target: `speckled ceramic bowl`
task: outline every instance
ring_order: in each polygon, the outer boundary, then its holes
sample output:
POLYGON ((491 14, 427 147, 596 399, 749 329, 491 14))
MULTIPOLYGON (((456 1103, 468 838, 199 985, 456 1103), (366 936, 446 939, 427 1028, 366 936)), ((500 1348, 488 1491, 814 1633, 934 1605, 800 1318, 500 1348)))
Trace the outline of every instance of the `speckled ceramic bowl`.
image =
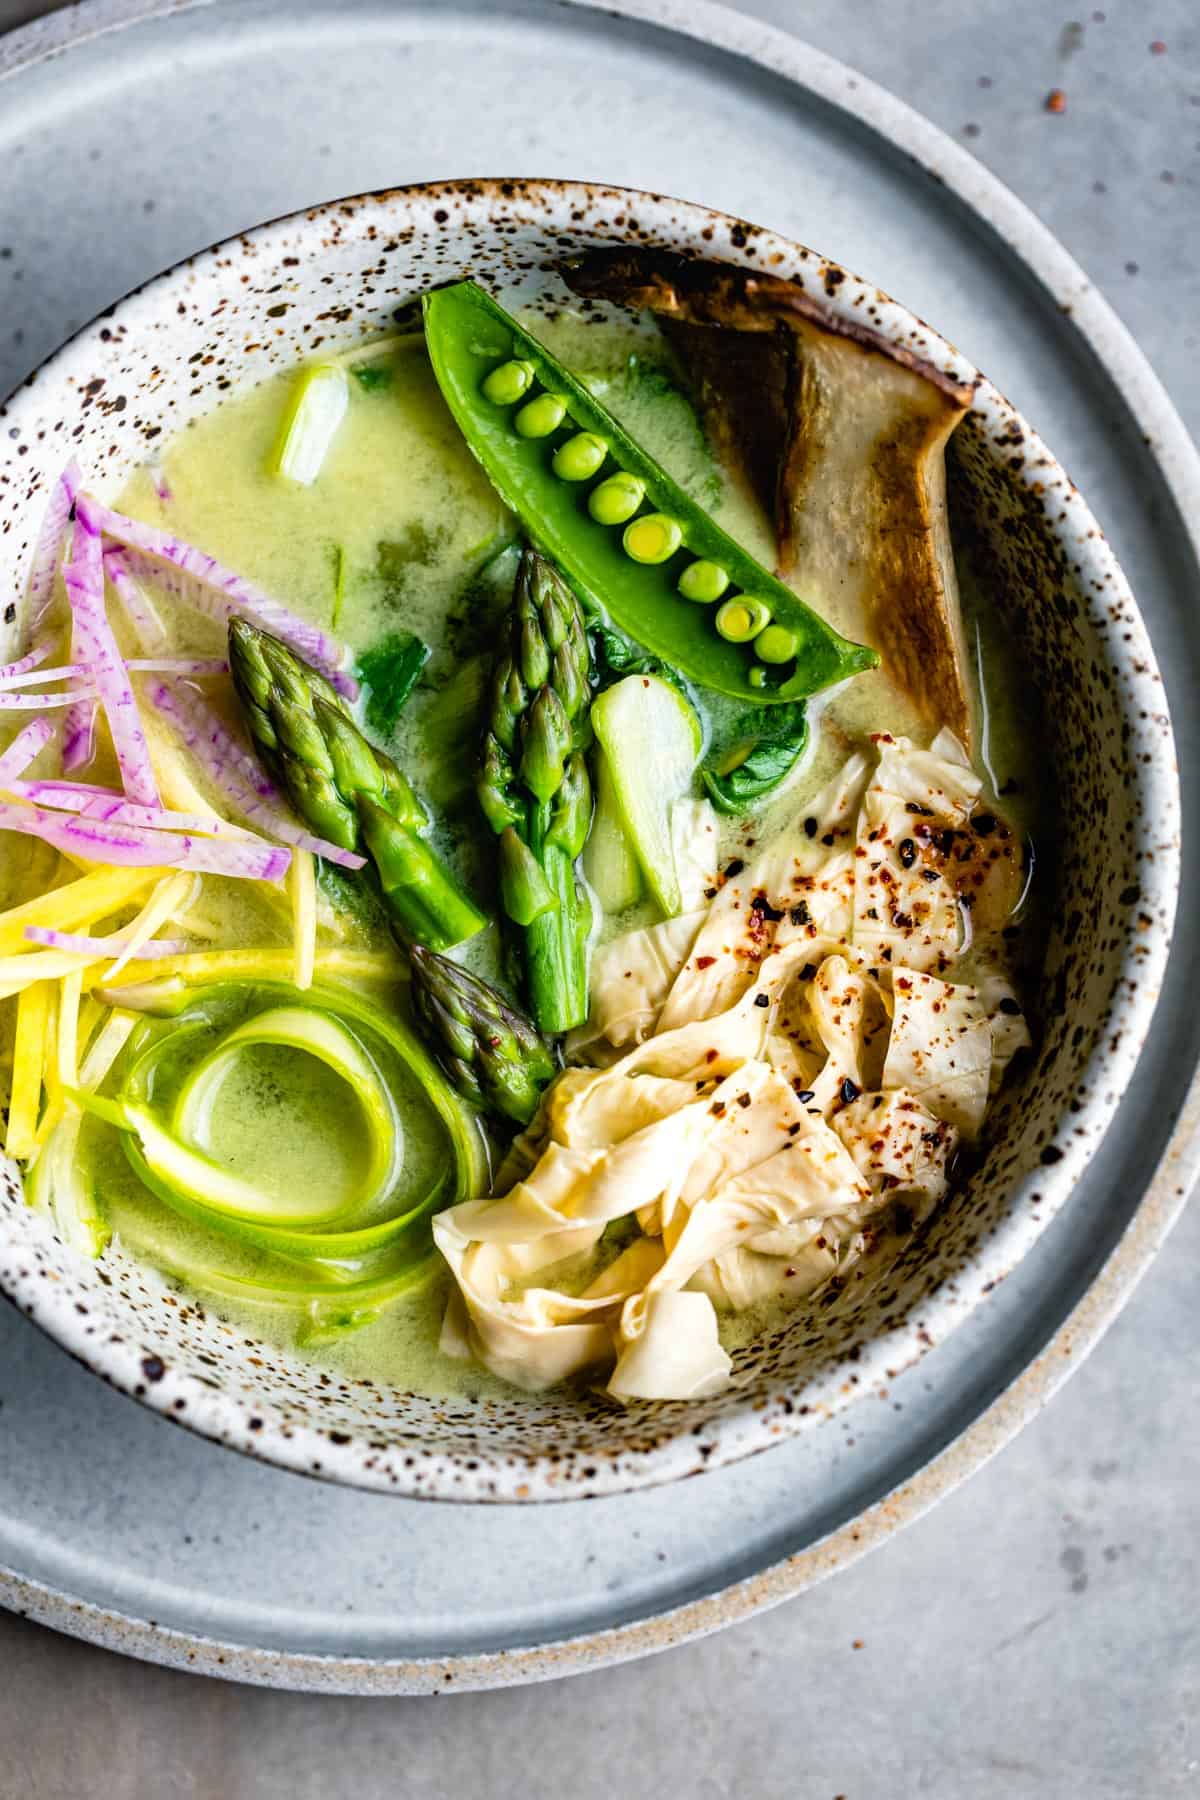
MULTIPOLYGON (((429 283, 468 274, 562 298, 553 268, 568 253, 599 244, 646 242, 717 256, 787 277, 974 386, 974 406, 953 440, 951 495, 956 543, 986 570, 1024 665, 1040 688, 1062 824, 1055 850, 1055 923, 1046 952, 1038 1055, 997 1105, 986 1161, 868 1296, 817 1306, 736 1359, 735 1383, 717 1399, 658 1407, 515 1396, 510 1404, 441 1403, 334 1378, 295 1356, 250 1341, 212 1311, 184 1305, 156 1275, 113 1249, 95 1266, 76 1259, 24 1205, 15 1170, 0 1177, 0 1287, 25 1313, 111 1384, 217 1441, 313 1475, 377 1489, 460 1500, 577 1498, 677 1478, 752 1452, 874 1392, 986 1301, 1060 1210, 1122 1099, 1150 1024, 1169 942, 1178 878, 1178 790, 1169 717, 1149 642, 1124 578, 1085 503, 1032 429, 955 349, 893 300, 815 253, 697 205, 584 184, 477 181, 382 193, 299 214, 231 241, 162 276, 85 329, 0 410, 0 596, 20 594, 48 483, 73 453, 110 494, 156 443, 239 387, 325 347, 387 327, 395 309, 429 283)), ((15 652, 22 626, 16 602, 4 610, 0 658, 15 652)))

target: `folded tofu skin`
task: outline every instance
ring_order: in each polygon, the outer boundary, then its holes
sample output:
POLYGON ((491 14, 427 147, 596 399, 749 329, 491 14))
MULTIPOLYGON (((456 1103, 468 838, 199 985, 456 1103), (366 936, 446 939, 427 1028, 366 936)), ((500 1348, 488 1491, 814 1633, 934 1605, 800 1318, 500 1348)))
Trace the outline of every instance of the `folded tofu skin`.
POLYGON ((851 323, 789 281, 658 252, 598 252, 570 275, 577 292, 653 312, 693 380, 711 434, 775 521, 779 573, 843 634, 871 644, 932 729, 947 725, 969 748, 973 723, 961 611, 946 515, 944 447, 970 403, 971 391, 858 320, 851 323))
POLYGON ((981 782, 948 730, 927 751, 885 734, 849 760, 752 862, 736 858, 714 872, 706 905, 609 940, 593 961, 591 1017, 568 1041, 569 1062, 500 1173, 494 1199, 456 1205, 434 1219, 434 1236, 455 1277, 441 1347, 531 1391, 586 1373, 621 1400, 696 1398, 722 1389, 733 1367, 719 1329, 721 1317, 868 1278, 894 1245, 898 1219, 910 1230, 946 1198, 956 1151, 975 1142, 1008 1063, 1031 1040, 1007 970, 1007 928, 1020 875, 1006 828, 980 806, 981 782))

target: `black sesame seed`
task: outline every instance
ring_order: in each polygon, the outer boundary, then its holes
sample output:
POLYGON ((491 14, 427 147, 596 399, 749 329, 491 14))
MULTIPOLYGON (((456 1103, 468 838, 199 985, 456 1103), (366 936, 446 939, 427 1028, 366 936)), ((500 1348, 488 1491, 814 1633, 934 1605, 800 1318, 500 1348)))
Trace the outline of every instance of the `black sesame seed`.
POLYGON ((1009 1016, 1020 1016, 1021 1008, 1017 1000, 1006 995, 998 1003, 999 1011, 1009 1016))
POLYGON ((898 854, 900 862, 905 869, 911 868, 916 860, 917 854, 916 844, 912 838, 906 837, 899 842, 898 849, 898 854))
POLYGON ((817 836, 818 823, 817 818, 809 816, 804 821, 804 829, 808 838, 812 839, 817 836))
POLYGON ((849 1104, 859 1097, 862 1090, 850 1077, 844 1077, 840 1087, 840 1093, 843 1103, 849 1104))
POLYGON ((770 1005, 770 1000, 768 995, 764 994, 758 994, 755 998, 754 1004, 758 1007, 765 1008, 770 1005))

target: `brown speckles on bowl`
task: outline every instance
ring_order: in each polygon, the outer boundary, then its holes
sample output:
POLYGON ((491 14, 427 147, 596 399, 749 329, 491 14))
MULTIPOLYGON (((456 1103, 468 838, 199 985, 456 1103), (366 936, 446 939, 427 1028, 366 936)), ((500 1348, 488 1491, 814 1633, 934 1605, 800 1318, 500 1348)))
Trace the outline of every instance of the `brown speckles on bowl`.
POLYGON ((109 493, 154 440, 214 405, 232 377, 251 381, 324 347, 383 330, 422 287, 469 272, 494 285, 520 283, 535 303, 552 308, 568 298, 554 271, 571 252, 610 242, 647 242, 773 269, 973 389, 972 409, 955 440, 949 501, 962 554, 986 560, 1005 599, 1006 624, 1044 697, 1062 825, 1056 849, 1057 926, 1046 952, 1039 1051, 999 1103, 987 1153, 928 1229, 907 1239, 897 1262, 874 1289, 850 1280, 736 1359, 735 1385, 713 1401, 620 1409, 604 1397, 437 1403, 338 1377, 232 1329, 210 1305, 183 1304, 154 1273, 113 1252, 99 1267, 76 1262, 25 1207, 11 1178, 0 1200, 0 1287, 68 1349, 115 1385, 216 1440, 310 1474, 392 1492, 464 1499, 541 1499, 609 1492, 693 1473, 748 1453, 885 1392, 889 1379, 945 1336, 996 1289, 1054 1217, 1095 1148, 1131 1075, 1153 1008, 1169 941, 1177 876, 1178 797, 1170 729, 1154 659, 1127 585, 1081 497, 1030 427, 946 340, 849 271, 746 223, 663 197, 581 184, 513 180, 449 183, 356 198, 276 223, 192 260, 127 300, 43 367, 5 410, 19 438, 0 437, 0 586, 19 590, 48 484, 70 452, 103 474, 109 493))

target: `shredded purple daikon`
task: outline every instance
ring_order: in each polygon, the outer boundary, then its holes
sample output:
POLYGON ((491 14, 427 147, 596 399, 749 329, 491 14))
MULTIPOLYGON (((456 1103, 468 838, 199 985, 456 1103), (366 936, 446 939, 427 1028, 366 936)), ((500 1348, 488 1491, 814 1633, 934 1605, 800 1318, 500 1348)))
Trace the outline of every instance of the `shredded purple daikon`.
POLYGON ((226 675, 230 672, 230 665, 223 657, 181 657, 150 657, 129 659, 126 666, 132 671, 161 673, 190 678, 226 675))
POLYGON ((157 611, 141 585, 134 579, 129 570, 124 549, 113 547, 105 552, 104 559, 105 572, 113 587, 141 647, 147 653, 165 650, 168 641, 167 632, 157 611))
MULTIPOLYGON (((224 658, 218 658, 180 657, 131 658, 124 665, 130 671, 159 673, 191 677, 224 675, 229 673, 229 664, 224 658)), ((66 664, 43 670, 0 676, 0 693, 7 692, 51 681, 87 681, 92 673, 87 664, 66 664)))
POLYGON ((162 588, 224 622, 234 615, 243 615, 282 640, 333 682, 340 692, 351 698, 357 694, 357 684, 342 668, 347 656, 343 645, 204 552, 157 527, 146 525, 87 499, 87 512, 96 529, 127 548, 126 564, 131 574, 162 588))
POLYGON ((38 628, 53 599, 55 577, 62 560, 68 532, 71 510, 82 483, 81 472, 73 459, 58 477, 52 489, 33 554, 28 583, 29 608, 34 630, 38 628))
POLYGON ((136 867, 171 866, 197 873, 276 882, 286 874, 292 855, 287 849, 239 840, 209 838, 93 821, 35 806, 0 802, 0 828, 39 838, 68 855, 109 865, 136 867))
POLYGON ((0 691, 10 691, 57 681, 86 681, 90 673, 86 666, 81 664, 64 664, 45 669, 30 669, 23 664, 15 664, 0 673, 0 691))
MULTIPOLYGON (((0 691, 0 712, 41 711, 73 706, 80 701, 80 689, 74 688, 70 690, 48 694, 25 694, 0 691)), ((95 690, 90 688, 83 691, 88 696, 94 696, 95 690)))
MULTIPOLYGON (((10 684, 38 667, 49 655, 52 649, 48 643, 35 647, 19 659, 6 665, 0 666, 0 684, 10 684)), ((44 676, 40 679, 49 678, 44 676)))
POLYGON ((121 790, 96 784, 66 781, 56 778, 23 780, 7 790, 21 798, 51 804, 65 810, 80 811, 84 800, 110 801, 121 802, 125 798, 121 790), (67 801, 55 798, 60 794, 68 796, 67 801), (70 797, 77 797, 80 805, 73 804, 70 797))
POLYGON ((93 697, 75 701, 64 718, 62 762, 65 773, 92 762, 95 752, 96 721, 98 704, 93 697))
POLYGON ((121 657, 106 614, 100 525, 93 505, 82 493, 76 500, 72 557, 64 576, 82 653, 79 659, 88 664, 101 703, 105 711, 125 790, 130 801, 150 807, 161 804, 142 725, 126 667, 121 657))
POLYGON ((169 504, 173 499, 173 494, 165 474, 161 460, 156 457, 148 463, 147 468, 153 482, 157 498, 164 504, 169 504))
MULTIPOLYGON (((23 933, 25 940, 43 947, 64 951, 97 956, 119 955, 125 948, 129 940, 129 933, 119 931, 105 938, 36 926, 26 926, 23 933)), ((140 960, 184 953, 191 947, 188 939, 151 939, 142 944, 136 952, 136 959, 140 960)))
POLYGON ((44 749, 54 735, 54 727, 48 721, 34 721, 23 728, 12 742, 0 756, 0 786, 11 791, 9 784, 19 777, 40 752, 44 749))
POLYGON ((4 783, 7 792, 20 799, 102 822, 155 830, 170 830, 221 837, 265 846, 264 841, 247 832, 238 831, 216 817, 141 806, 126 799, 124 795, 113 790, 52 779, 30 781, 12 780, 4 783))
POLYGON ((304 831, 286 812, 286 802, 252 754, 241 747, 223 721, 198 690, 183 682, 172 687, 162 682, 152 692, 153 703, 176 728, 184 744, 218 788, 245 817, 253 819, 262 831, 353 871, 366 866, 364 857, 304 831))

